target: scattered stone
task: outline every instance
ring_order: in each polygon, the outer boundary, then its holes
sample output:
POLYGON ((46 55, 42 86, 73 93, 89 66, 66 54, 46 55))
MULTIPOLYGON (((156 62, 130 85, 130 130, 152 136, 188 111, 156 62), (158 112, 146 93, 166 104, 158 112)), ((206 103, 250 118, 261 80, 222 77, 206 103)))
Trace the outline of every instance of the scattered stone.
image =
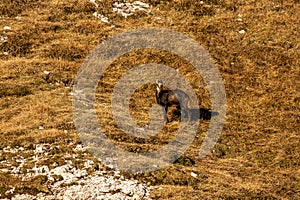
MULTIPOLYGON (((107 167, 100 165, 96 172, 94 167, 95 163, 92 160, 80 158, 84 160, 77 159, 75 160, 83 163, 82 168, 78 168, 71 160, 65 160, 66 164, 59 166, 59 164, 55 162, 53 164, 45 165, 40 165, 39 162, 48 159, 47 155, 52 155, 48 152, 59 147, 53 145, 44 143, 35 145, 33 150, 27 149, 23 147, 18 147, 12 148, 8 146, 0 150, 0 154, 10 153, 14 152, 16 155, 11 158, 13 164, 6 160, 0 162, 2 168, 1 171, 18 177, 23 181, 27 181, 37 176, 45 176, 50 182, 46 185, 39 188, 40 193, 34 196, 27 194, 13 194, 16 192, 15 188, 10 188, 3 193, 13 195, 12 199, 17 200, 37 199, 50 200, 86 199, 122 199, 126 200, 137 199, 149 199, 149 195, 150 187, 145 184, 132 180, 125 179, 120 173, 120 171, 106 171, 107 167), (27 162, 34 163, 34 167, 27 169, 27 162), (26 158, 19 154, 20 151, 30 156, 26 158)), ((71 157, 77 157, 75 152, 85 151, 85 148, 81 145, 77 145, 73 153, 69 152, 64 158, 71 157)), ((105 160, 110 161, 115 160, 112 158, 108 158, 105 160)))
MULTIPOLYGON (((40 152, 40 154, 44 152, 43 147, 45 146, 41 145, 37 144, 39 145, 36 145, 36 147, 34 151, 35 154, 39 154, 40 152)), ((41 125, 40 127, 42 127, 41 125)), ((42 129, 44 129, 43 127, 42 129)), ((39 129, 40 129, 40 128, 39 127, 39 129)))
POLYGON ((96 1, 97 0, 90 0, 90 2, 94 4, 97 9, 99 6, 96 1))
POLYGON ((94 16, 102 21, 102 22, 107 23, 109 22, 107 17, 104 16, 104 15, 97 13, 99 12, 94 12, 93 15, 94 16))
POLYGON ((191 176, 195 178, 198 176, 196 173, 192 172, 191 171, 191 176))
POLYGON ((91 168, 94 164, 95 163, 91 160, 87 160, 84 164, 84 166, 86 169, 91 168))
POLYGON ((4 26, 3 29, 5 31, 11 31, 12 29, 12 28, 8 26, 4 26))
POLYGON ((75 148, 74 150, 75 152, 80 151, 84 151, 87 149, 80 144, 78 144, 75 148))
POLYGON ((50 73, 50 72, 46 70, 42 72, 44 72, 44 74, 49 75, 50 73))
POLYGON ((243 15, 239 14, 238 15, 237 21, 242 22, 240 21, 244 21, 242 20, 242 16, 243 15))
MULTIPOLYGON (((0 36, 0 42, 4 43, 7 42, 8 38, 7 36, 0 36)), ((5 53, 4 51, 3 55, 5 53)))
POLYGON ((48 167, 49 166, 44 166, 46 165, 39 167, 35 167, 32 169, 35 173, 36 174, 41 174, 48 173, 50 171, 48 167))
POLYGON ((114 2, 113 7, 113 12, 115 12, 122 15, 122 16, 126 18, 131 15, 132 15, 137 11, 150 11, 150 5, 147 4, 143 2, 139 1, 135 1, 131 3, 130 3, 126 1, 121 3, 117 2, 114 2))

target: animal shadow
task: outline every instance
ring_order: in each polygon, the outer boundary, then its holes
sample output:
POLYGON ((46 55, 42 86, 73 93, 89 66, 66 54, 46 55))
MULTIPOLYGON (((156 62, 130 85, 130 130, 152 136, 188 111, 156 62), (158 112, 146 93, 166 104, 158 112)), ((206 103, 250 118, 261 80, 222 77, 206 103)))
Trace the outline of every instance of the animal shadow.
MULTIPOLYGON (((199 108, 201 109, 189 109, 190 115, 191 113, 191 117, 190 119, 191 121, 195 121, 199 119, 208 120, 209 120, 213 117, 218 115, 220 113, 216 112, 211 112, 211 110, 209 109, 203 108, 199 108), (200 113, 200 117, 199 115, 200 113)), ((173 113, 175 116, 175 118, 180 118, 180 114, 181 114, 179 110, 174 110, 173 113)))
POLYGON ((191 120, 194 121, 199 120, 197 119, 209 120, 213 117, 219 115, 219 113, 217 112, 211 112, 211 110, 209 109, 203 108, 199 108, 201 109, 190 109, 191 115, 191 120), (200 112, 200 117, 199 115, 200 112))

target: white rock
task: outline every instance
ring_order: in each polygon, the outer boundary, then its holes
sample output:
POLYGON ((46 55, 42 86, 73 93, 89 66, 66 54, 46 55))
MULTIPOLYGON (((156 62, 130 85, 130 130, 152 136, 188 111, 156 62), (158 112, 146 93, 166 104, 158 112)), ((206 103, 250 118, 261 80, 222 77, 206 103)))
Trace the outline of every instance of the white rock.
POLYGON ((5 192, 5 194, 14 193, 15 189, 15 187, 14 187, 9 190, 5 192))
POLYGON ((12 28, 8 26, 4 26, 3 29, 4 31, 8 31, 13 29, 12 28))
POLYGON ((77 94, 82 93, 83 93, 83 90, 75 90, 75 93, 79 93, 77 94))
MULTIPOLYGON (((51 192, 51 194, 40 193, 35 196, 27 194, 20 194, 16 195, 11 198, 16 200, 23 199, 38 199, 42 200, 71 199, 122 199, 127 200, 132 199, 148 199, 149 192, 150 188, 145 185, 136 181, 128 180, 121 175, 120 171, 116 171, 112 174, 102 170, 97 171, 92 174, 88 175, 87 170, 89 168, 95 163, 91 160, 84 160, 84 166, 86 169, 80 169, 76 168, 71 160, 67 160, 66 156, 63 156, 67 163, 67 164, 60 166, 56 163, 52 164, 53 169, 49 170, 49 166, 45 165, 40 166, 38 164, 42 161, 48 159, 48 157, 44 157, 48 152, 50 156, 50 150, 58 147, 50 144, 36 144, 32 158, 27 158, 29 162, 34 162, 35 166, 39 166, 27 170, 23 167, 27 164, 26 157, 18 155, 12 157, 12 160, 17 162, 20 165, 14 167, 6 165, 4 161, 0 162, 3 167, 0 171, 9 173, 18 176, 20 180, 27 181, 32 177, 39 175, 44 175, 48 178, 49 182, 47 186, 51 192), (53 175, 57 175, 63 178, 59 179, 53 175), (71 182, 73 184, 68 186, 71 182)), ((9 147, 9 146, 0 151, 0 155, 3 151, 12 152, 24 151, 31 154, 33 152, 28 149, 19 147, 13 148, 9 147)), ((116 158, 107 158, 106 160, 112 162, 116 158)), ((81 145, 77 145, 77 149, 84 149, 81 145)), ((11 189, 6 192, 10 192, 14 193, 14 189, 11 189)), ((73 157, 74 153, 70 155, 73 157)))
POLYGON ((107 23, 109 22, 107 17, 102 16, 101 19, 102 22, 107 23))
POLYGON ((48 166, 44 165, 45 166, 38 167, 34 167, 32 170, 37 174, 42 174, 47 173, 51 170, 49 170, 48 166))
POLYGON ((96 7, 100 6, 96 3, 96 0, 90 0, 91 4, 92 2, 96 7))
POLYGON ((19 151, 24 151, 25 149, 23 147, 19 147, 19 151))
POLYGON ((80 178, 87 176, 88 174, 86 170, 76 170, 74 173, 75 177, 80 178))
POLYGON ((4 173, 6 173, 10 172, 10 170, 5 168, 1 168, 0 170, 4 173))
POLYGON ((12 199, 13 200, 28 200, 37 199, 33 196, 28 194, 19 194, 15 195, 12 199))
MULTIPOLYGON (((34 151, 35 154, 41 153, 45 152, 43 150, 43 145, 38 144, 37 146, 36 144, 36 147, 34 151)), ((41 130, 44 129, 41 125, 39 129, 41 130)))
POLYGON ((15 166, 12 166, 12 168, 11 172, 14 174, 19 174, 20 172, 20 168, 15 166))
POLYGON ((102 22, 107 23, 109 22, 107 17, 106 17, 103 15, 96 12, 94 12, 93 15, 94 16, 102 21, 102 22))
POLYGON ((5 43, 3 42, 7 42, 8 38, 9 37, 4 36, 0 36, 0 42, 5 43))
POLYGON ((192 172, 191 171, 191 176, 195 178, 198 176, 196 173, 192 172))
POLYGON ((42 72, 44 72, 44 74, 49 75, 50 73, 50 72, 46 70, 42 72))
POLYGON ((84 166, 86 169, 89 168, 94 165, 94 162, 91 160, 87 160, 84 164, 84 166))
POLYGON ((137 5, 145 8, 149 8, 149 5, 143 2, 139 1, 135 1, 134 0, 133 5, 137 5))
POLYGON ((82 145, 80 144, 79 144, 75 147, 74 151, 84 151, 84 149, 82 145))
POLYGON ((123 3, 114 2, 113 5, 113 12, 115 12, 122 15, 122 16, 126 18, 131 15, 135 13, 133 12, 139 11, 143 11, 148 10, 150 9, 150 5, 140 1, 135 1, 131 3, 127 2, 123 3))

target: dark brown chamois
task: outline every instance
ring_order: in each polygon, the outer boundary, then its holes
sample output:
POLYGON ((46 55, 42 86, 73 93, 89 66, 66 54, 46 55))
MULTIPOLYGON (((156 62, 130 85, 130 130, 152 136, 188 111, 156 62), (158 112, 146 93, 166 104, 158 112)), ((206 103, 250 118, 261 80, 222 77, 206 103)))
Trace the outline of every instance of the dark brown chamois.
POLYGON ((178 89, 174 90, 163 90, 163 84, 162 80, 156 80, 156 100, 158 104, 164 107, 164 118, 165 122, 169 122, 167 115, 168 109, 170 106, 175 105, 179 112, 181 111, 181 107, 184 113, 184 117, 186 117, 186 113, 190 118, 190 112, 188 108, 189 98, 189 97, 186 93, 181 90, 178 89))

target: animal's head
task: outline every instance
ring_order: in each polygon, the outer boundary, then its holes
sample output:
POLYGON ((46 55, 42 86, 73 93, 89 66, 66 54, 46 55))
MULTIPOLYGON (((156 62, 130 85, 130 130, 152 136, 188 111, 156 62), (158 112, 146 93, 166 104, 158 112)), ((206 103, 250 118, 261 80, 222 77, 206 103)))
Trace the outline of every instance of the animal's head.
POLYGON ((161 79, 157 80, 156 81, 156 87, 157 91, 160 91, 162 88, 163 87, 163 83, 161 79))

